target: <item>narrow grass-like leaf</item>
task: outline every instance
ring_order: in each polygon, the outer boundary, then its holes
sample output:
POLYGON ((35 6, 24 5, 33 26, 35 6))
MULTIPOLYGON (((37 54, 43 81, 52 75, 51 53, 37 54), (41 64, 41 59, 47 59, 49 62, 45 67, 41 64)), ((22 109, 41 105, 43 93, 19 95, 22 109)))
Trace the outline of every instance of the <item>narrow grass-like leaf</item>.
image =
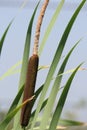
POLYGON ((43 38, 39 49, 39 54, 40 56, 43 50, 47 40, 53 28, 56 21, 57 20, 61 10, 64 4, 64 1, 66 0, 61 0, 61 1, 58 6, 55 12, 54 13, 54 14, 51 20, 50 21, 50 22, 46 30, 43 38))
MULTIPOLYGON (((60 119, 59 122, 59 124, 56 128, 56 130, 59 129, 57 130, 61 129, 59 130, 64 130, 68 128, 66 127, 73 126, 84 126, 86 124, 84 122, 72 120, 62 119, 60 119)), ((40 124, 41 123, 41 119, 43 118, 39 117, 37 120, 36 124, 40 124)), ((39 130, 40 128, 40 126, 38 125, 35 127, 33 128, 39 130)), ((49 129, 49 125, 47 125, 46 130, 49 129)), ((51 119, 50 117, 49 121, 49 123, 51 119)), ((29 128, 29 127, 28 126, 28 128, 29 128)))
POLYGON ((59 123, 60 125, 67 126, 80 126, 81 124, 81 126, 85 124, 84 122, 77 121, 73 120, 61 119, 60 118, 59 123))
MULTIPOLYGON (((76 68, 72 68, 74 69, 70 69, 66 71, 65 72, 58 75, 59 76, 69 74, 73 72, 76 68)), ((81 68, 83 67, 79 68, 78 72, 79 71, 82 71, 87 69, 85 68, 81 68)))
POLYGON ((60 97, 58 102, 57 106, 53 115, 53 117, 50 124, 49 130, 55 130, 60 117, 62 111, 67 97, 70 87, 74 77, 75 77, 75 75, 79 68, 82 64, 80 64, 71 75, 68 80, 66 84, 60 97))
MULTIPOLYGON (((19 69, 13 69, 13 68, 16 64, 14 66, 13 66, 7 71, 2 75, 0 76, 0 80, 3 80, 7 77, 12 75, 17 74, 21 72, 21 71, 20 67, 19 69)), ((76 68, 71 68, 73 69, 70 69, 66 71, 65 72, 58 75, 59 76, 68 74, 72 73, 75 69, 76 68)), ((44 66, 39 66, 38 69, 38 71, 41 70, 47 69, 51 67, 47 65, 42 65, 44 66)), ((79 68, 79 71, 87 70, 86 68, 79 68)), ((20 60, 17 64, 19 64, 15 67, 18 67, 21 63, 21 61, 20 60)), ((53 77, 52 80, 53 80, 57 77, 53 77)))
MULTIPOLYGON (((36 12, 39 4, 39 1, 35 9, 29 24, 26 38, 24 52, 23 56, 22 65, 20 77, 19 85, 19 89, 24 85, 26 76, 27 68, 28 64, 28 60, 29 56, 30 48, 31 36, 33 23, 36 12)), ((19 124, 21 123, 19 123, 20 121, 20 110, 15 117, 14 124, 14 130, 16 130, 17 129, 19 124)), ((22 101, 22 100, 22 97, 19 103, 20 105, 22 101)))
POLYGON ((38 70, 46 69, 50 67, 49 65, 42 65, 44 66, 39 66, 38 70))
MULTIPOLYGON (((32 123, 32 121, 34 117, 36 110, 36 109, 32 112, 30 122, 28 126, 29 129, 32 123)), ((48 99, 48 97, 43 103, 41 108, 40 111, 41 112, 43 110, 47 103, 48 99)), ((35 95, 35 97, 36 97, 36 96, 35 95)))
POLYGON ((61 0, 61 1, 58 6, 57 9, 56 9, 54 14, 51 20, 50 21, 50 22, 47 28, 46 29, 45 33, 40 46, 39 50, 39 54, 40 56, 43 50, 47 40, 51 32, 51 31, 53 28, 56 21, 57 20, 61 10, 64 4, 64 1, 66 0, 61 0))
POLYGON ((8 114, 4 120, 0 125, 0 130, 5 130, 9 123, 13 118, 15 115, 23 106, 24 105, 30 101, 33 100, 34 96, 32 96, 32 97, 24 102, 16 108, 10 113, 8 114))
POLYGON ((60 60, 62 53, 64 49, 65 44, 68 37, 71 29, 75 21, 75 20, 84 4, 85 4, 86 0, 83 0, 79 6, 76 10, 69 22, 65 30, 59 43, 59 47, 58 45, 57 50, 56 52, 50 68, 46 79, 45 84, 42 91, 40 98, 38 102, 37 109, 32 123, 31 130, 33 130, 37 117, 41 108, 42 104, 44 100, 44 98, 48 89, 49 86, 51 82, 51 80, 58 64, 60 60))
POLYGON ((25 82, 26 74, 28 62, 30 49, 31 37, 32 29, 34 17, 36 13, 37 8, 35 8, 34 12, 31 19, 29 24, 26 38, 24 51, 22 63, 21 73, 20 77, 19 88, 20 89, 21 85, 22 87, 25 82))
MULTIPOLYGON (((9 113, 15 108, 16 108, 18 103, 20 99, 24 89, 24 85, 23 85, 20 90, 19 90, 17 95, 14 100, 8 112, 9 113)), ((43 86, 43 85, 35 92, 35 96, 34 103, 42 90, 43 86)))
MULTIPOLYGON (((17 74, 21 72, 21 69, 20 68, 18 69, 15 68, 18 67, 21 63, 21 61, 20 61, 13 66, 7 71, 2 75, 0 76, 0 80, 3 80, 7 77, 12 75, 17 74), (17 66, 16 67, 16 65, 17 65, 17 66)), ((65 72, 58 75, 59 76, 68 74, 72 73, 75 69, 76 68, 71 68, 73 69, 70 69, 66 71, 65 72)), ((42 65, 44 66, 39 66, 38 69, 38 71, 50 68, 50 66, 46 65, 42 65)), ((87 70, 86 68, 79 68, 79 71, 87 70)), ((53 77, 52 80, 53 80, 57 77, 53 77)))
MULTIPOLYGON (((12 112, 15 111, 16 108, 20 99, 24 89, 24 84, 20 89, 12 104, 8 111, 8 112, 5 117, 5 118, 1 123, 0 129, 1 128, 8 126, 9 123, 14 117, 17 112, 13 113, 13 116, 10 116, 10 120, 9 119, 9 115, 11 115, 12 112), (4 125, 4 126, 3 127, 3 125, 4 125)), ((7 130, 7 129, 6 128, 6 130, 7 130)))
POLYGON ((21 63, 21 61, 18 62, 9 69, 8 68, 8 72, 7 70, 1 77, 0 75, 0 80, 2 80, 8 76, 12 75, 14 71, 16 74, 15 70, 21 63))
MULTIPOLYGON (((66 127, 62 126, 57 126, 56 130, 67 130, 66 127)), ((40 130, 40 127, 39 126, 35 126, 33 130, 40 130)), ((49 126, 47 126, 45 130, 48 130, 49 128, 49 126)), ((29 130, 30 130, 30 129, 29 128, 29 130)))
MULTIPOLYGON (((24 89, 24 84, 19 91, 18 92, 18 93, 15 98, 13 102, 12 103, 11 107, 9 109, 7 114, 11 112, 14 108, 16 108, 20 99, 24 89)), ((34 95, 35 95, 35 97, 34 102, 35 102, 42 90, 44 85, 41 85, 37 90, 34 95)))
MULTIPOLYGON (((43 86, 45 85, 44 84, 35 92, 35 98, 37 98, 42 90, 43 86), (40 91, 40 92, 39 92, 40 91), (38 93, 39 93, 39 94, 38 93)), ((34 116, 35 115, 36 109, 34 110, 31 115, 31 119, 30 119, 30 122, 28 126, 29 129, 32 123, 32 120, 33 120, 34 116)), ((47 99, 45 99, 45 101, 43 102, 42 107, 41 107, 40 112, 44 109, 45 106, 46 106, 48 100, 48 98, 47 99)), ((59 90, 62 89, 63 87, 59 88, 59 90)), ((36 122, 37 122, 37 121, 36 122)))
MULTIPOLYGON (((2 128, 3 127, 4 129, 13 118, 17 112, 16 113, 16 108, 20 99, 21 96, 24 89, 24 84, 19 91, 12 104, 6 116, 5 115, 5 119, 2 121, 0 125, 1 125, 0 128, 2 128), (10 117, 10 121, 9 119, 9 115, 11 115, 10 117), (15 110, 15 114, 14 112, 15 110), (3 124, 4 126, 2 126, 3 124), (12 113, 13 113, 13 114, 12 115, 12 113), (5 124, 6 125, 4 125, 4 124, 5 124)), ((38 97, 41 91, 42 91, 43 85, 35 92, 35 97, 33 101, 33 105, 34 103, 38 97)), ((46 101, 45 101, 42 107, 44 107, 46 101)), ((35 114, 33 113, 32 113, 31 117, 35 114)))
MULTIPOLYGON (((21 65, 22 63, 22 61, 20 61, 15 64, 10 68, 2 75, 0 76, 0 80, 2 80, 9 76, 13 75, 14 74, 20 73, 21 71, 20 67, 19 69, 16 68, 20 66, 18 65, 21 65)), ((47 65, 42 65, 44 66, 39 66, 38 68, 38 72, 40 70, 49 68, 49 66, 47 65)))
POLYGON ((49 99, 45 108, 42 119, 40 128, 41 130, 45 130, 45 129, 47 125, 49 117, 50 119, 51 112, 52 112, 56 97, 58 93, 58 92, 61 82, 63 75, 59 76, 57 76, 64 72, 64 70, 68 61, 71 54, 74 49, 79 42, 79 40, 75 45, 69 52, 65 58, 59 70, 56 78, 54 83, 50 94, 49 99))
MULTIPOLYGON (((16 108, 20 99, 24 89, 24 85, 23 85, 20 90, 19 90, 17 95, 14 100, 7 114, 8 115, 11 111, 12 113, 12 110, 16 108)), ((44 85, 41 85, 37 90, 34 95, 35 95, 35 97, 33 101, 33 106, 34 104, 34 103, 38 97, 42 90, 44 85)), ((31 118, 34 114, 33 112, 31 115, 31 118)), ((44 102, 44 104, 45 104, 45 103, 44 102)), ((42 105, 42 107, 43 107, 43 106, 42 105)), ((12 116, 12 118, 13 118, 13 117, 12 116)))
POLYGON ((9 114, 12 110, 16 108, 20 99, 24 89, 24 85, 23 85, 18 92, 18 93, 15 98, 13 102, 12 103, 11 108, 10 106, 9 110, 7 114, 9 114))
MULTIPOLYGON (((42 111, 42 109, 46 106, 48 99, 49 98, 45 99, 45 100, 42 105, 40 111, 42 111)), ((41 93, 42 88, 43 88, 44 84, 35 92, 35 98, 37 98, 37 95, 40 90, 41 93)), ((32 112, 31 117, 31 121, 34 116, 36 111, 36 109, 32 112)), ((60 87, 59 90, 63 88, 64 87, 60 87)), ((39 93, 39 94, 40 94, 40 93, 39 93)))
MULTIPOLYGON (((41 108, 40 111, 46 106, 48 99, 48 97, 43 103, 41 108)), ((31 117, 34 117, 35 113, 36 110, 34 110, 31 115, 31 117)))
POLYGON ((4 41, 6 37, 8 31, 12 23, 12 20, 6 29, 1 39, 0 40, 0 56, 1 54, 1 53, 4 41))

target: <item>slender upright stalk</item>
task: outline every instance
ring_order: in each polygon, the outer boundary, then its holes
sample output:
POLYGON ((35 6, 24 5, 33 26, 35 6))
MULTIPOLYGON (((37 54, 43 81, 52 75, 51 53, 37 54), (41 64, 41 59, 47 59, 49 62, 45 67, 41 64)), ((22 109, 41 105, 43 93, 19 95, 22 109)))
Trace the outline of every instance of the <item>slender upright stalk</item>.
POLYGON ((38 54, 38 46, 40 34, 41 27, 43 19, 45 12, 46 9, 49 2, 49 0, 45 0, 45 1, 41 9, 40 14, 38 18, 36 29, 35 37, 34 42, 33 54, 38 54))
MULTIPOLYGON (((46 8, 48 4, 49 0, 45 0, 45 1, 40 12, 40 13, 37 23, 35 37, 34 42, 33 55, 30 57, 28 65, 26 78, 25 85, 24 89, 23 102, 32 97, 34 94, 35 87, 37 74, 38 68, 39 59, 38 54, 38 48, 40 33, 41 26, 43 19, 43 17, 45 13, 46 8)), ((31 101, 27 103, 22 107, 21 114, 21 126, 25 128, 27 125, 28 125, 31 114, 32 106, 33 106, 33 102, 31 101)))

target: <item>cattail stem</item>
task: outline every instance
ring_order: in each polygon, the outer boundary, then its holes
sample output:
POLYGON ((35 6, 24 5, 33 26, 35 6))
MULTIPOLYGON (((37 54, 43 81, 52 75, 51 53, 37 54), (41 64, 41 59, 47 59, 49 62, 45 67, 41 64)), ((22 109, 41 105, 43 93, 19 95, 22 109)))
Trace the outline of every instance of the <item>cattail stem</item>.
MULTIPOLYGON (((27 73, 26 78, 25 85, 24 89, 23 102, 30 98, 34 95, 35 86, 37 74, 38 68, 39 57, 38 56, 38 46, 40 34, 40 30, 44 14, 49 1, 50 0, 45 0, 45 1, 42 7, 38 20, 36 28, 36 31, 34 45, 33 52, 33 56, 30 57, 28 65, 27 73)), ((33 102, 31 101, 27 103, 22 107, 21 114, 21 125, 22 127, 26 127, 28 124, 31 114, 32 106, 33 106, 33 102)))
POLYGON ((43 19, 45 12, 46 9, 49 2, 49 0, 45 0, 45 1, 41 9, 40 14, 38 18, 36 29, 35 37, 34 42, 33 54, 38 54, 38 46, 40 34, 40 31, 43 19))

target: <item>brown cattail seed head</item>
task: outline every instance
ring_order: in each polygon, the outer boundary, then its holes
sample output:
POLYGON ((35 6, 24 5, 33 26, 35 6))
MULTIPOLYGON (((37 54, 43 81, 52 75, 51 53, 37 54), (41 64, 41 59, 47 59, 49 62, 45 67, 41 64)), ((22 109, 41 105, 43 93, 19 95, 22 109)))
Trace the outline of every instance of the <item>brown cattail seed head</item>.
MULTIPOLYGON (((38 62, 39 60, 38 55, 35 55, 31 56, 29 60, 27 73, 26 78, 25 86, 24 89, 23 102, 28 99, 34 95, 34 92, 36 80, 38 68, 38 62)), ((27 103, 22 107, 21 116, 21 123, 22 127, 23 127, 27 126, 30 118, 32 108, 33 102, 31 101, 27 103)))

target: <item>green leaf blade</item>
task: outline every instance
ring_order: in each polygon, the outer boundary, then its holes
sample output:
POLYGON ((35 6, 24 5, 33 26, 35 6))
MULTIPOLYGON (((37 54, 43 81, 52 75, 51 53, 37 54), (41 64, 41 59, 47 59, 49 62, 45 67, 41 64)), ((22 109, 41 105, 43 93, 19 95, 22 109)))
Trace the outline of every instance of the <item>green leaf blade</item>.
MULTIPOLYGON (((14 100, 10 108, 9 109, 9 110, 6 116, 5 115, 5 119, 1 122, 0 126, 0 130, 5 129, 13 118, 17 113, 20 109, 22 105, 22 104, 17 107, 18 103, 20 99, 24 89, 24 85, 23 85, 20 90, 19 90, 17 95, 14 100)), ((34 103, 38 97, 42 90, 43 86, 43 84, 35 93, 35 98, 33 102, 34 103)), ((42 107, 43 110, 44 105, 45 107, 46 102, 47 101, 45 101, 42 107)), ((33 112, 31 116, 31 119, 33 117, 35 112, 33 112)))
POLYGON ((73 120, 61 119, 60 118, 59 123, 60 125, 67 126, 81 126, 85 124, 84 122, 77 121, 73 120))
POLYGON ((7 115, 3 121, 4 122, 1 122, 0 126, 0 130, 5 130, 9 123, 13 118, 15 115, 23 106, 24 105, 30 101, 33 100, 34 97, 31 97, 31 98, 27 100, 23 103, 19 105, 19 106, 14 109, 9 113, 7 115))
POLYGON ((0 55, 1 57, 1 53, 4 42, 5 39, 9 29, 12 23, 12 20, 6 29, 0 41, 0 55))
POLYGON ((49 130, 57 129, 56 128, 58 122, 63 109, 63 107, 65 103, 69 90, 74 77, 75 77, 75 75, 79 68, 82 64, 80 64, 71 75, 68 80, 61 95, 58 102, 57 106, 53 115, 53 117, 50 124, 49 130))
POLYGON ((1 76, 0 75, 0 80, 2 80, 6 78, 6 77, 18 72, 20 70, 16 70, 16 68, 20 65, 22 61, 20 61, 18 62, 11 67, 1 76))
MULTIPOLYGON (((24 85, 26 76, 28 61, 30 49, 31 37, 33 23, 36 12, 39 4, 39 1, 34 11, 30 21, 29 24, 27 33, 26 38, 24 52, 23 56, 22 65, 20 77, 19 85, 19 89, 24 85)), ((19 126, 20 126, 20 110, 15 117, 14 124, 14 130, 16 130, 18 128, 21 130, 19 126)), ((19 102, 19 106, 20 105, 22 101, 22 97, 19 102)))
POLYGON ((64 47, 66 43, 66 41, 68 37, 72 27, 75 21, 75 20, 84 4, 86 1, 87 0, 83 0, 79 6, 76 10, 69 22, 65 30, 59 43, 59 45, 56 52, 50 68, 47 76, 46 81, 41 94, 37 107, 37 109, 32 123, 31 130, 33 130, 34 126, 40 110, 45 96, 49 86, 54 73, 59 62, 61 56, 64 49, 64 47))
POLYGON ((59 74, 63 73, 69 59, 69 58, 71 55, 73 51, 79 42, 79 40, 69 52, 65 58, 59 70, 57 75, 57 78, 56 78, 51 91, 49 98, 44 111, 42 119, 40 126, 40 129, 42 130, 46 129, 47 123, 50 117, 51 113, 52 112, 56 97, 58 93, 61 82, 63 75, 59 76, 58 75, 61 75, 59 74))
POLYGON ((61 10, 64 4, 64 1, 66 0, 61 0, 61 1, 58 6, 51 20, 50 21, 50 22, 46 30, 43 38, 39 49, 39 54, 40 56, 43 50, 47 40, 53 28, 56 21, 57 20, 61 10))

